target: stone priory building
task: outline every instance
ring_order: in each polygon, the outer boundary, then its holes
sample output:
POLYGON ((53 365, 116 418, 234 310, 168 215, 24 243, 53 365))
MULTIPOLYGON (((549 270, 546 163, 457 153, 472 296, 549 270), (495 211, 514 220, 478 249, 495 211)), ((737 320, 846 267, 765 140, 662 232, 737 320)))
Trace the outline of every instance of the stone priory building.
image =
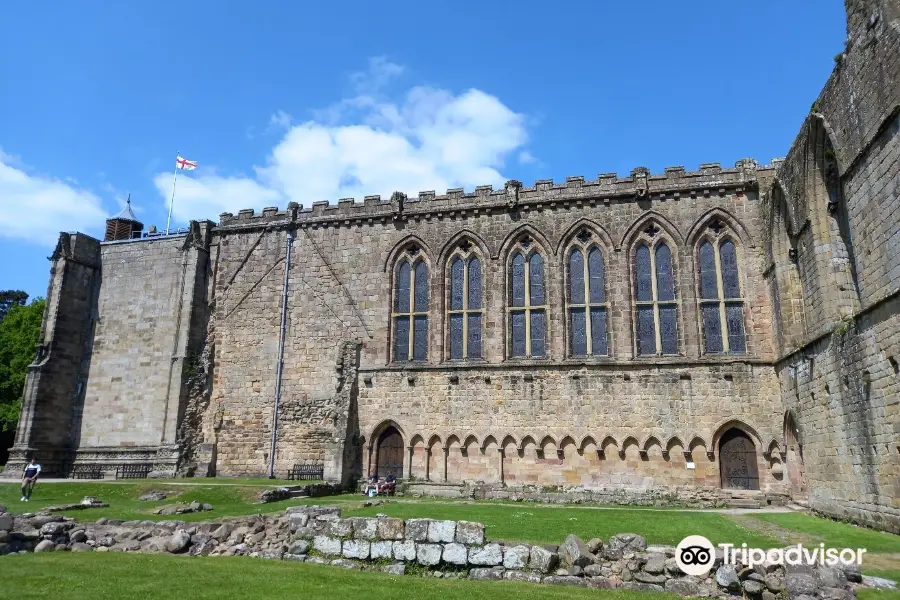
POLYGON ((769 502, 792 498, 824 513, 900 533, 900 0, 847 0, 847 43, 785 157, 764 165, 745 158, 730 169, 711 162, 692 172, 674 165, 658 175, 638 166, 626 178, 613 173, 504 185, 328 202, 221 214, 219 222, 197 221, 177 234, 146 233, 129 208, 109 221, 105 242, 80 233, 62 233, 55 249, 39 346, 28 373, 22 414, 6 474, 17 476, 28 452, 36 452, 49 472, 65 475, 89 466, 102 473, 130 465, 154 475, 280 475, 300 466, 337 483, 389 473, 433 491, 606 490, 627 501, 751 498, 769 502))

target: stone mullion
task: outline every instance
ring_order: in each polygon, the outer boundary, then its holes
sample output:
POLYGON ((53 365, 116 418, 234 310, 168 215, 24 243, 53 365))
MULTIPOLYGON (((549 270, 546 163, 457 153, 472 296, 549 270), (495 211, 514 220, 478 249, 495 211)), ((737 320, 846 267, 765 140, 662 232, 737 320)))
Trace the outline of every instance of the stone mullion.
POLYGON ((656 246, 648 247, 649 251, 651 283, 651 294, 653 310, 655 341, 655 354, 659 356, 662 352, 659 312, 658 293, 658 287, 656 267, 655 254, 656 246))
POLYGON ((720 253, 720 242, 713 243, 716 281, 717 287, 717 300, 720 323, 722 343, 722 352, 727 354, 730 350, 729 340, 728 339, 727 320, 724 299, 724 287, 723 276, 720 253))

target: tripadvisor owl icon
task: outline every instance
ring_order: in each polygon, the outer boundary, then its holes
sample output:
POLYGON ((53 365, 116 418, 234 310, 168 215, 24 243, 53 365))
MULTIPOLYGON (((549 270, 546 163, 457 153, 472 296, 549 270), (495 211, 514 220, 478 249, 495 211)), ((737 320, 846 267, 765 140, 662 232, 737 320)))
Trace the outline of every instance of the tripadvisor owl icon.
POLYGON ((715 549, 713 545, 707 538, 697 535, 693 535, 685 538, 676 546, 675 558, 677 566, 686 574, 694 576, 700 576, 704 575, 710 571, 715 561, 715 549))

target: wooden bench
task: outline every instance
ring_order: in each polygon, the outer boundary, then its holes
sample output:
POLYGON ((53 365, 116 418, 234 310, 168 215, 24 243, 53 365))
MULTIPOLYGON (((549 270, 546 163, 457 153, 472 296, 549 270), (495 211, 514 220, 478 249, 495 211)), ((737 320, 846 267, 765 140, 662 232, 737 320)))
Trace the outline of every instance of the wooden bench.
POLYGON ((294 464, 288 474, 288 480, 322 480, 324 477, 324 465, 306 464, 294 464))
POLYGON ((127 464, 117 466, 116 471, 116 479, 146 479, 153 469, 152 464, 127 464))
POLYGON ((70 477, 74 479, 102 479, 104 470, 102 465, 90 464, 82 464, 80 465, 75 465, 71 472, 70 477))

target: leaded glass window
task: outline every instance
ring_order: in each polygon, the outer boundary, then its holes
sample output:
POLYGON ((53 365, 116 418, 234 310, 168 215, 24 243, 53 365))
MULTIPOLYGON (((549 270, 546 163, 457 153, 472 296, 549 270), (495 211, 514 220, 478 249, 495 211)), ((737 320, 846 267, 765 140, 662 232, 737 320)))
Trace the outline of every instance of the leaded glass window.
POLYGON ((482 291, 483 287, 481 263, 477 255, 467 252, 473 246, 469 243, 463 242, 458 251, 450 258, 450 300, 448 313, 450 360, 477 359, 482 357, 482 318, 483 308, 482 291))
POLYGON ((528 251, 533 242, 525 236, 517 245, 510 262, 508 312, 510 353, 512 357, 541 357, 546 355, 547 331, 547 304, 543 256, 534 250, 528 251))
POLYGON ((592 242, 593 234, 587 230, 583 230, 577 237, 569 256, 568 265, 569 288, 568 301, 569 327, 569 351, 572 356, 608 356, 607 322, 608 306, 606 301, 604 261, 602 250, 592 242))
POLYGON ((655 239, 660 230, 652 225, 647 228, 646 235, 636 248, 634 258, 635 299, 637 319, 637 353, 644 356, 659 355, 673 355, 679 353, 677 296, 673 260, 670 248, 664 241, 655 239))
POLYGON ((737 251, 734 243, 729 237, 719 237, 725 226, 719 222, 712 222, 707 237, 702 241, 698 249, 699 283, 700 288, 699 299, 702 319, 706 354, 732 353, 741 354, 746 353, 746 339, 744 327, 743 304, 739 274, 737 251))
POLYGON ((428 336, 429 272, 426 262, 417 256, 419 252, 418 247, 412 246, 405 250, 396 269, 396 278, 394 287, 393 334, 393 361, 423 361, 427 360, 428 336))

